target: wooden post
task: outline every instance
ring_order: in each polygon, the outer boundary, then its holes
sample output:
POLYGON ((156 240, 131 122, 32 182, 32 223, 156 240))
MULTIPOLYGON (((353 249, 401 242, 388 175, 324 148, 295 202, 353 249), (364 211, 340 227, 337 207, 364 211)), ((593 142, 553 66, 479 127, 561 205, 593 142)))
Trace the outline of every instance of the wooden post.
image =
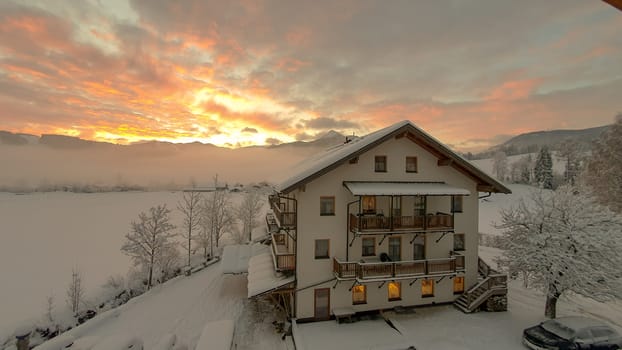
POLYGON ((28 331, 28 332, 24 334, 16 335, 17 343, 16 341, 17 350, 28 350, 29 348, 29 341, 30 331, 28 331))

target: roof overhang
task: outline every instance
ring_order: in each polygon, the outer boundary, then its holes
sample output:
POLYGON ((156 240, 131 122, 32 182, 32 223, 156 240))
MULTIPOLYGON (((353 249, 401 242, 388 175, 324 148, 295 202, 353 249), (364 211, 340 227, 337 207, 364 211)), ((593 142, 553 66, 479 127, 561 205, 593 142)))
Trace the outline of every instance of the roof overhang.
POLYGON ((352 181, 343 183, 346 188, 354 195, 358 196, 365 195, 385 196, 406 195, 468 195, 472 194, 469 190, 448 185, 444 183, 430 182, 362 182, 352 181))
POLYGON ((295 281, 295 276, 287 276, 275 271, 274 265, 271 252, 267 249, 250 258, 248 268, 248 282, 247 286, 248 292, 248 298, 259 296, 285 288, 286 288, 295 281))

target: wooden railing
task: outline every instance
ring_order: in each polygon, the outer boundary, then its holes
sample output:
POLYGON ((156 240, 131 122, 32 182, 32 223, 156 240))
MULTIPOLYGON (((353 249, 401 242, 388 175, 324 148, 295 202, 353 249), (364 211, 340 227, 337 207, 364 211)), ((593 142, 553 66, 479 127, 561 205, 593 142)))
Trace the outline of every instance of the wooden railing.
POLYGON ((465 292, 462 297, 466 300, 467 309, 471 311, 480 306, 482 302, 489 298, 492 295, 501 295, 507 293, 507 275, 503 274, 491 274, 482 281, 472 288, 465 292))
POLYGON ((449 258, 391 262, 345 262, 333 257, 333 272, 338 279, 379 280, 397 278, 403 278, 421 276, 434 276, 454 274, 457 270, 456 257, 449 258))
POLYGON ((285 203, 281 202, 279 197, 275 195, 270 195, 269 200, 270 206, 274 213, 281 226, 287 228, 291 228, 295 227, 297 222, 296 217, 296 211, 286 210, 285 203))
POLYGON ((436 214, 430 214, 423 216, 397 216, 369 215, 362 215, 350 214, 349 222, 351 232, 380 231, 420 230, 430 230, 453 229, 454 225, 452 214, 438 213, 436 214))
POLYGON ((287 235, 283 233, 272 233, 272 251, 275 263, 275 269, 278 271, 288 271, 295 270, 296 259, 295 254, 289 252, 288 244, 287 235))

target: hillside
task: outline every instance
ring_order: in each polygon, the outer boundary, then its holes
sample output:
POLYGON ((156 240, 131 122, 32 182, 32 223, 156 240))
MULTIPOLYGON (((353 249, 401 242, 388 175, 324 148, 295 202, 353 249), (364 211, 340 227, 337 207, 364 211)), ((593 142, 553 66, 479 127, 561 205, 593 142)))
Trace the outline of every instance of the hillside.
POLYGON ((575 130, 558 130, 538 131, 526 133, 515 136, 501 144, 494 146, 483 152, 470 156, 471 159, 480 159, 489 158, 498 151, 503 151, 508 155, 512 155, 530 153, 535 153, 543 146, 547 146, 552 149, 557 149, 562 142, 569 140, 576 142, 583 151, 590 151, 593 142, 610 126, 606 125, 604 126, 575 130))

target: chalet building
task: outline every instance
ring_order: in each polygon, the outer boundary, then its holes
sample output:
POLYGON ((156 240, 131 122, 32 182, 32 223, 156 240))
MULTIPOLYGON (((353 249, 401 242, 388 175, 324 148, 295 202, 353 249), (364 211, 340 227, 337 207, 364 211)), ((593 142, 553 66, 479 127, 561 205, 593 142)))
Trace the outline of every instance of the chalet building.
POLYGON ((321 320, 344 317, 361 312, 431 304, 454 303, 465 312, 470 312, 487 303, 490 298, 506 298, 506 276, 491 271, 478 257, 478 196, 480 192, 511 193, 509 189, 458 155, 409 121, 403 121, 363 137, 351 140, 305 162, 292 177, 283 182, 269 199, 272 210, 267 215, 268 229, 272 238, 271 246, 272 264, 279 278, 271 278, 272 285, 257 291, 277 294, 291 317, 301 320, 321 320))

